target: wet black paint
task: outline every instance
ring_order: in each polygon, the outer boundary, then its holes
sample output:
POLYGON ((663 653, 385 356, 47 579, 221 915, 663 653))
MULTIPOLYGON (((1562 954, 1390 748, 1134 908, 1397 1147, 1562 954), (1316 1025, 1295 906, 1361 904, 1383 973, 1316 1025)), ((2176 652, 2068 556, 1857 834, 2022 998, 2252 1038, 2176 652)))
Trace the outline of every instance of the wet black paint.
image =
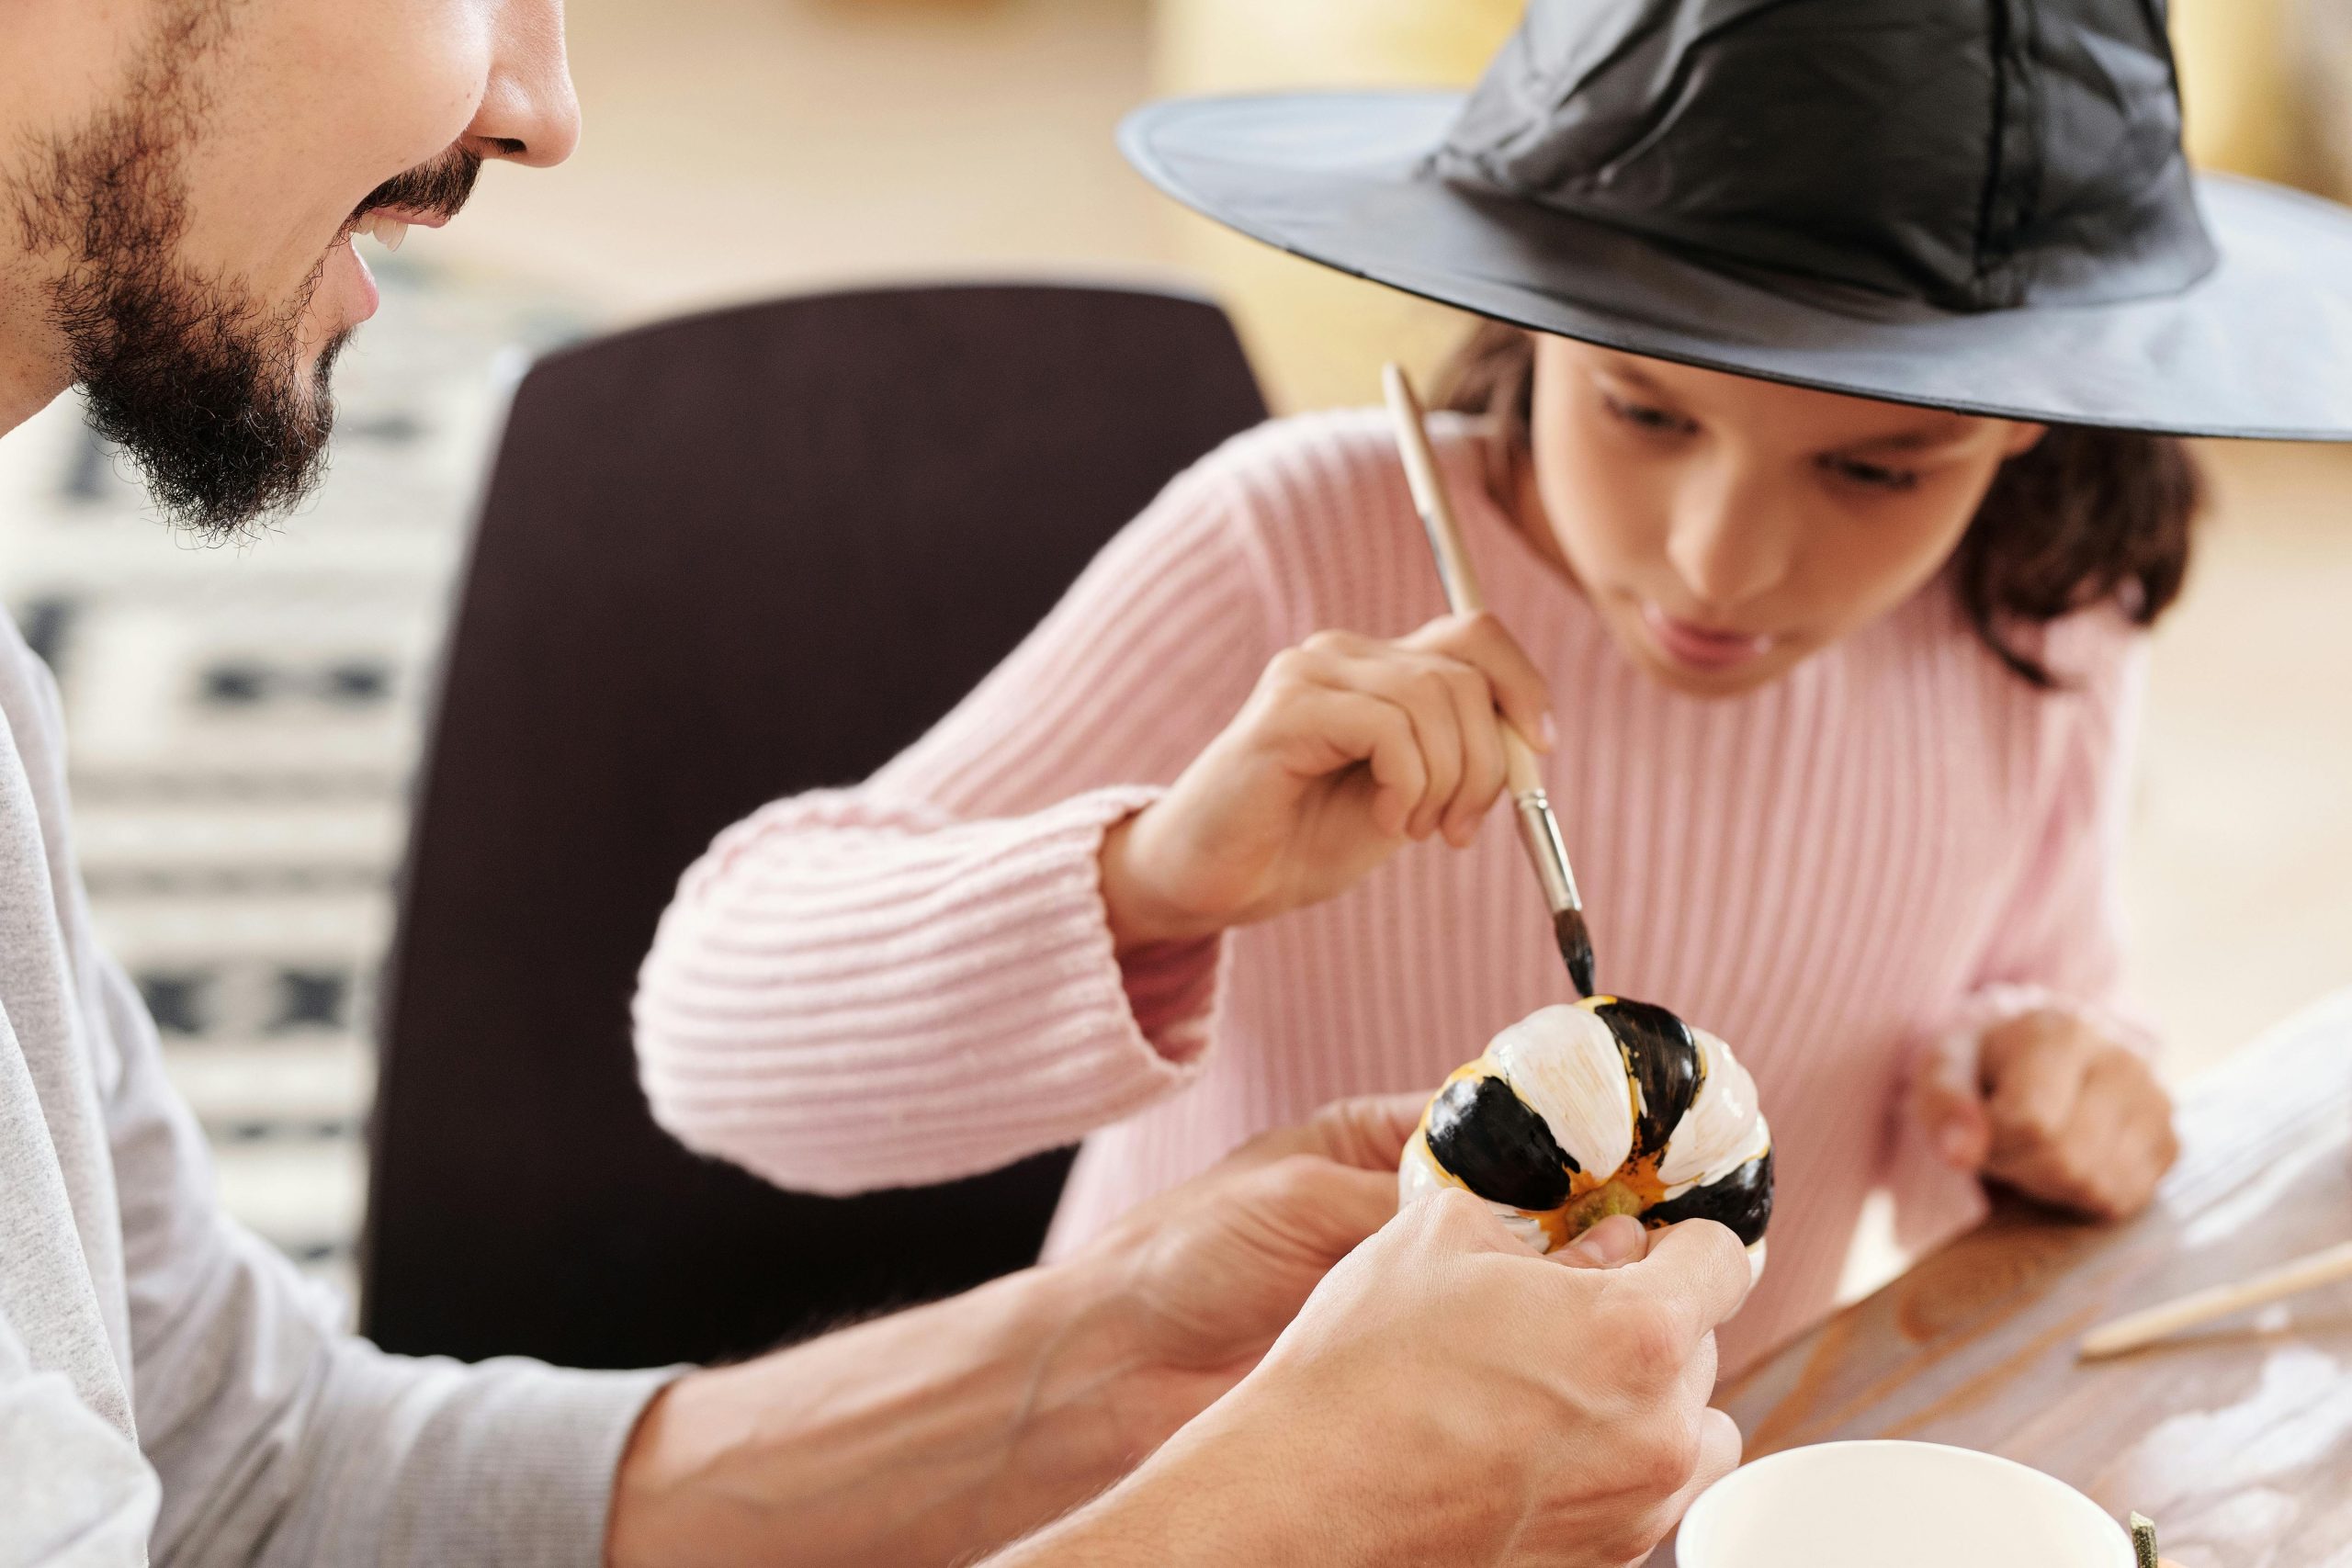
POLYGON ((1698 1093, 1702 1076, 1700 1051, 1689 1027, 1675 1014, 1654 1004, 1613 998, 1594 1009, 1614 1035, 1630 1074, 1642 1091, 1644 1110, 1635 1125, 1633 1156, 1659 1154, 1698 1093))
POLYGON ((1555 942, 1580 998, 1589 998, 1595 994, 1596 983, 1595 973, 1596 958, 1588 925, 1580 909, 1570 908, 1555 912, 1554 918, 1555 942))
POLYGON ((1503 1078, 1485 1076, 1457 1079, 1444 1089, 1430 1106, 1426 1139, 1438 1163, 1478 1196, 1526 1211, 1545 1212, 1566 1202, 1570 1173, 1577 1168, 1537 1112, 1520 1100, 1503 1078))
POLYGON ((1765 1235, 1773 1201, 1773 1153, 1769 1147, 1762 1156, 1734 1169, 1717 1181, 1691 1189, 1679 1196, 1656 1204, 1644 1214, 1645 1223, 1657 1226, 1688 1219, 1713 1219, 1728 1226, 1745 1245, 1753 1246, 1765 1235))

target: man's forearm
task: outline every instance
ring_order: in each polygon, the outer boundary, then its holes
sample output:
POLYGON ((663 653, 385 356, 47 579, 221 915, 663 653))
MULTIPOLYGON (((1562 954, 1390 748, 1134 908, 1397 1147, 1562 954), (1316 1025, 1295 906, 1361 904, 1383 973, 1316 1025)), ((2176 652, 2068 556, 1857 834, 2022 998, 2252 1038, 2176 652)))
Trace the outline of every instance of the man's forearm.
POLYGON ((1234 1421, 1222 1404, 1180 1433, 1117 1487, 986 1562, 983 1568, 1227 1568, 1233 1564, 1281 1564, 1292 1568, 1378 1568, 1378 1564, 1444 1561, 1443 1542, 1408 1541, 1401 1554, 1373 1523, 1383 1512, 1383 1499, 1353 1489, 1343 1461, 1335 1473, 1327 1434, 1308 1420, 1287 1423, 1283 1432, 1268 1433, 1264 1423, 1234 1421))
POLYGON ((1155 1447, 1175 1422, 1129 1352, 1121 1304, 1092 1275, 1075 1269, 1034 1269, 955 1299, 878 1320, 752 1362, 688 1375, 654 1403, 634 1438, 616 1483, 608 1555, 615 1568, 708 1564, 943 1564, 968 1560, 1067 1510, 1109 1484, 1155 1447))

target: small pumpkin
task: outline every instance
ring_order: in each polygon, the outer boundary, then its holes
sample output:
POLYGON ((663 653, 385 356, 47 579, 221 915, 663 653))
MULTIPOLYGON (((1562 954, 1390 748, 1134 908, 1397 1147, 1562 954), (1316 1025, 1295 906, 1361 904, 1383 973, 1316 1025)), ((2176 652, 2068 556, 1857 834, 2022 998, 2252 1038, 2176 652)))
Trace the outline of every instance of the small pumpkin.
POLYGON ((1773 1192, 1773 1145, 1750 1077, 1723 1041, 1657 1005, 1601 995, 1574 1005, 1548 1006, 1498 1032, 1481 1056, 1453 1073, 1431 1100, 1400 1162, 1400 1197, 1408 1203, 1446 1186, 1463 1187, 1486 1201, 1505 1224, 1538 1252, 1551 1252, 1611 1213, 1632 1213, 1654 1228, 1693 1217, 1718 1220, 1738 1235, 1760 1272, 1773 1192))

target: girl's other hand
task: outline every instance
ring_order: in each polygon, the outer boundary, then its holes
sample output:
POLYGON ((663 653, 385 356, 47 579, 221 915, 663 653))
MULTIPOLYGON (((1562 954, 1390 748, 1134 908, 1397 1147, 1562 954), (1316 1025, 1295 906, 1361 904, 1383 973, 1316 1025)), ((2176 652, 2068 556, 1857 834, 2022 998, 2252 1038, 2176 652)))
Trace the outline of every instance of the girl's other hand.
POLYGON ((1938 1149, 1949 1162, 2053 1205, 2106 1222, 2127 1218, 2143 1210, 2177 1153, 2169 1097, 2140 1055, 2103 1035, 2090 1022, 2068 1011, 2041 1009, 1987 1030, 1983 1039, 1974 1083, 1933 1078, 1922 1082, 1917 1109, 1938 1149))
POLYGON ((1506 783, 1501 716, 1541 750, 1551 747, 1548 690, 1541 674, 1493 616, 1446 616, 1395 641, 1326 630, 1273 658, 1243 708, 1155 804, 1107 832, 1102 854, 1102 889, 1118 948, 1195 939, 1329 897, 1352 885, 1405 842, 1441 834, 1457 847, 1468 845, 1506 783))

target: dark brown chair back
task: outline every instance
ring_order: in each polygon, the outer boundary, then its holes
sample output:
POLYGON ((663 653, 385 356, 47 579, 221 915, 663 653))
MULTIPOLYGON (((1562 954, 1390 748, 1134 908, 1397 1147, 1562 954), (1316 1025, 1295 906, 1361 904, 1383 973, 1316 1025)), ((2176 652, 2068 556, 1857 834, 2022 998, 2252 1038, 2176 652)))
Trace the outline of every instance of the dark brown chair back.
POLYGON ((362 1251, 362 1328, 389 1349, 476 1358, 514 1351, 580 1366, 632 1366, 743 1355, 849 1315, 949 1293, 1033 1260, 1068 1166, 1067 1151, 949 1186, 835 1201, 787 1193, 677 1146, 651 1122, 636 1080, 628 1014, 636 972, 680 874, 720 829, 773 797, 862 778, 940 717, 1035 625, 1097 549, 1183 467, 1266 412, 1232 329, 1216 308, 1195 299, 1111 288, 1018 286, 886 289, 783 300, 651 326, 552 355, 523 379, 495 464, 442 672, 384 988, 369 1207, 362 1251))

